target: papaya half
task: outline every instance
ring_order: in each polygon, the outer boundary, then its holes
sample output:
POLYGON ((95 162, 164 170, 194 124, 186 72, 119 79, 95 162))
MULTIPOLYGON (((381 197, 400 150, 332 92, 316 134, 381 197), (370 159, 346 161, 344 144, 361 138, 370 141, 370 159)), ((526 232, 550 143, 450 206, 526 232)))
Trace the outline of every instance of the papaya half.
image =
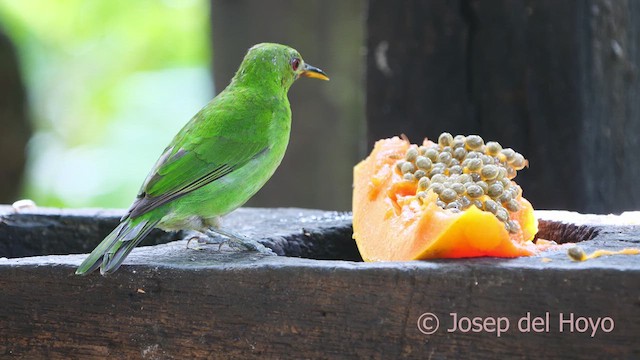
POLYGON ((528 256, 536 253, 536 248, 532 241, 537 231, 537 222, 531 205, 522 195, 522 190, 513 180, 517 171, 528 165, 522 155, 511 149, 504 149, 496 142, 485 143, 478 135, 461 136, 443 133, 436 144, 426 138, 421 146, 410 144, 408 140, 396 137, 377 141, 371 154, 354 167, 353 216, 353 236, 364 261, 398 261, 422 259, 478 257, 483 256, 506 257, 528 256))

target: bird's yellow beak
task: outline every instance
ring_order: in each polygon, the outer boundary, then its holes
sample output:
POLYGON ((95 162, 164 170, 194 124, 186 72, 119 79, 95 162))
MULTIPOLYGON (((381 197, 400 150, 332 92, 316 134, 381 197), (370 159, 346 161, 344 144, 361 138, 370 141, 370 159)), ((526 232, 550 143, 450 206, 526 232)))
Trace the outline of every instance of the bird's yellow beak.
POLYGON ((327 75, 322 70, 318 68, 305 63, 303 71, 300 74, 300 76, 319 79, 328 81, 329 79, 327 75))

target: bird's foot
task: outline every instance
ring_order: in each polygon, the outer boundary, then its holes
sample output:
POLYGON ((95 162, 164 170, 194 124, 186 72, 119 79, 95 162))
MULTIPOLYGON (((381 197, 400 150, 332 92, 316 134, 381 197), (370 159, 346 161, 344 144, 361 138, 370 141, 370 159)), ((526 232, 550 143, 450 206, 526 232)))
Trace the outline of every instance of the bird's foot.
POLYGON ((227 241, 227 239, 222 237, 218 235, 212 237, 210 234, 196 233, 188 238, 187 241, 186 248, 196 250, 202 250, 203 248, 197 245, 204 245, 217 244, 218 246, 218 251, 227 241), (192 248, 189 247, 190 243, 195 240, 196 242, 196 246, 192 248))
POLYGON ((273 254, 272 250, 266 247, 259 242, 242 235, 219 228, 211 228, 206 231, 206 233, 209 237, 206 243, 213 244, 219 244, 220 248, 225 243, 231 247, 239 250, 252 251, 267 254, 273 254), (220 235, 226 237, 221 239, 220 235))

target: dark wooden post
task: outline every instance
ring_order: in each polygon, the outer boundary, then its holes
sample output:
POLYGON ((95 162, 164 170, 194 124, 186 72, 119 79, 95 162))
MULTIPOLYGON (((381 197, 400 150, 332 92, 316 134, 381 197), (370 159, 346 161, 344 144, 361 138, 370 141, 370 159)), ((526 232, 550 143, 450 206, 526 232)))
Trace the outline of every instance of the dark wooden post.
POLYGON ((26 110, 26 96, 20 73, 16 52, 10 39, 0 30, 0 203, 12 202, 18 199, 26 160, 26 145, 31 134, 31 129, 26 110))
POLYGON ((519 150, 530 160, 531 168, 522 172, 517 179, 536 208, 560 208, 592 212, 616 212, 640 207, 640 195, 633 186, 640 174, 640 83, 638 77, 640 60, 640 3, 632 1, 435 1, 411 1, 393 2, 371 0, 368 8, 367 29, 367 114, 369 147, 376 139, 404 133, 416 142, 425 136, 433 138, 443 131, 455 133, 475 133, 519 150))
POLYGON ((259 42, 276 42, 289 45, 297 49, 308 62, 323 69, 329 74, 331 81, 326 83, 302 79, 295 84, 289 94, 293 115, 292 132, 289 147, 282 164, 270 181, 248 204, 252 206, 297 206, 327 209, 346 210, 351 208, 352 167, 364 154, 363 69, 362 45, 364 36, 363 17, 363 1, 335 1, 317 0, 311 1, 279 0, 275 1, 213 0, 211 4, 212 20, 213 63, 216 91, 221 91, 231 79, 248 48, 259 42))

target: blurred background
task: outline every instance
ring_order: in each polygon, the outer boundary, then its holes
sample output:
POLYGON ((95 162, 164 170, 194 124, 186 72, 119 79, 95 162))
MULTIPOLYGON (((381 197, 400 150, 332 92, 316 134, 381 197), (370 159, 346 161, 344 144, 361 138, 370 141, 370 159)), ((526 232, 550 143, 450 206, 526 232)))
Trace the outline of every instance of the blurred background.
POLYGON ((516 178, 535 208, 578 210, 584 212, 616 212, 640 208, 640 195, 636 185, 640 176, 640 2, 593 0, 556 1, 502 0, 483 1, 283 0, 191 0, 89 1, 3 0, 0 6, 0 204, 31 197, 39 206, 127 208, 160 152, 188 119, 228 83, 248 48, 258 42, 282 42, 299 50, 306 61, 328 72, 331 82, 298 81, 289 92, 294 120, 291 142, 280 169, 248 206, 292 206, 349 211, 351 204, 352 167, 369 152, 376 139, 406 133, 414 143, 425 137, 436 138, 441 131, 466 134, 475 133, 525 154, 531 165, 516 178))
MULTIPOLYGON (((26 196, 44 206, 77 207, 126 207, 133 199, 141 182, 163 148, 187 120, 212 96, 214 91, 210 70, 211 56, 208 5, 207 1, 145 1, 135 2, 113 1, 18 1, 0 2, 0 24, 4 33, 3 61, 11 51, 17 57, 23 86, 17 81, 2 85, 2 97, 9 95, 14 98, 7 106, 20 107, 16 93, 25 93, 19 98, 27 103, 24 112, 12 111, 13 118, 2 116, 3 128, 10 122, 15 129, 21 121, 31 127, 31 136, 28 142, 25 174, 20 186, 0 199, 4 203, 26 196)), ((20 150, 2 151, 2 173, 20 150)), ((1 71, 4 77, 16 70, 3 67, 1 71)), ((28 130, 20 127, 21 140, 28 130)), ((2 140, 13 137, 12 133, 5 133, 2 140)))
POLYGON ((249 206, 295 206, 346 210, 350 208, 351 168, 364 151, 363 26, 363 4, 358 1, 215 1, 197 0, 87 1, 10 0, 0 2, 0 80, 1 130, 0 203, 8 203, 26 196, 42 206, 75 207, 128 207, 147 173, 159 155, 175 134, 192 116, 229 82, 248 48, 259 42, 281 42, 298 49, 307 61, 327 71, 333 79, 328 83, 305 80, 297 82, 290 92, 293 116, 293 132, 288 152, 280 170, 249 206))

